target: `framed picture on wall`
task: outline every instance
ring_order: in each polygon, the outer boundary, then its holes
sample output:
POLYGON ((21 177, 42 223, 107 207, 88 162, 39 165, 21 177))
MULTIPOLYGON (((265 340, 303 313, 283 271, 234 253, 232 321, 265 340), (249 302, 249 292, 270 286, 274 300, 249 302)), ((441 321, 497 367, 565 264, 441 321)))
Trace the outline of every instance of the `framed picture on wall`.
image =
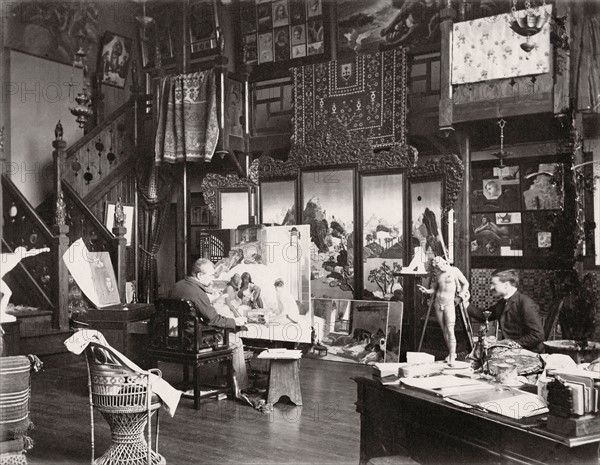
MULTIPOLYGON (((134 222, 135 212, 134 205, 130 204, 123 204, 123 209, 125 216, 125 221, 124 225, 126 229, 125 237, 127 242, 126 243, 127 246, 131 246, 134 229, 134 222)), ((107 201, 105 207, 105 219, 104 223, 107 229, 112 232, 112 228, 114 227, 114 217, 116 202, 107 201)))
POLYGON ((275 226, 292 225, 296 224, 296 180, 288 180, 286 181, 270 181, 261 183, 261 223, 275 226))
POLYGON ((391 299, 395 294, 401 298, 402 285, 400 277, 393 274, 400 271, 403 265, 404 247, 403 236, 404 220, 404 174, 376 174, 363 174, 361 178, 362 206, 363 285, 365 298, 391 299))
POLYGON ((192 58, 209 55, 215 53, 217 46, 217 38, 215 12, 215 6, 212 0, 195 0, 190 3, 188 10, 188 24, 189 46, 192 58))
POLYGON ((249 208, 250 192, 244 189, 219 190, 218 200, 219 210, 219 220, 218 224, 220 229, 235 229, 240 225, 249 224, 250 212, 249 208))
POLYGON ((355 220, 354 198, 355 194, 355 169, 302 170, 301 174, 302 196, 301 224, 311 225, 311 285, 315 296, 337 298, 352 298, 356 288, 354 262, 356 241, 354 228, 355 220))
POLYGON ((98 69, 101 73, 103 84, 119 88, 125 88, 125 84, 129 70, 129 67, 131 59, 132 39, 116 34, 110 32, 106 32, 103 37, 100 46, 98 69))

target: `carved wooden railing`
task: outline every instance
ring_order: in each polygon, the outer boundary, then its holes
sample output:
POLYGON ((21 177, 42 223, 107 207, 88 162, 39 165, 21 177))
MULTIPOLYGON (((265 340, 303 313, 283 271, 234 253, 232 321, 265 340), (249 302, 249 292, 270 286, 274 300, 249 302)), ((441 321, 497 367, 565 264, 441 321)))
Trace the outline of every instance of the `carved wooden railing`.
POLYGON ((49 228, 10 179, 2 174, 2 194, 4 223, 2 244, 6 252, 11 253, 18 247, 24 247, 28 250, 49 247, 51 252, 40 254, 22 261, 15 271, 14 280, 19 282, 19 286, 27 288, 28 292, 26 296, 21 296, 22 302, 34 306, 53 311, 52 328, 64 330, 68 329, 68 310, 65 298, 67 291, 67 278, 62 265, 62 254, 64 253, 66 237, 64 228, 49 228))

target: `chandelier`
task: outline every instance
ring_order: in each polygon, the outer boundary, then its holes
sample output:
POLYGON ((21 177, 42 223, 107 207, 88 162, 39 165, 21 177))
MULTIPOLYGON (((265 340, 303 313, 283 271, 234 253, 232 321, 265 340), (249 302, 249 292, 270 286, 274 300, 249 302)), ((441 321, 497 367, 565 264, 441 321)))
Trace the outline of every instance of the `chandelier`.
POLYGON ((541 7, 532 7, 530 0, 525 0, 525 10, 517 11, 517 0, 513 0, 513 5, 511 9, 511 16, 509 19, 510 28, 519 35, 526 37, 526 41, 519 45, 525 52, 529 52, 535 47, 530 41, 530 37, 539 33, 550 18, 550 14, 545 1, 543 0, 541 7))

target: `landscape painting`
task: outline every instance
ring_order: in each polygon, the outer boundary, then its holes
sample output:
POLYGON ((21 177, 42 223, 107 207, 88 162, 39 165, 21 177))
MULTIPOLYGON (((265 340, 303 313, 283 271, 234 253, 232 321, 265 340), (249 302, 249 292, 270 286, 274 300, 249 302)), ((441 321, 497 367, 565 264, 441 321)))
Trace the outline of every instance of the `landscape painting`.
POLYGON ((448 254, 442 232, 442 183, 440 179, 435 181, 419 182, 411 183, 411 227, 412 243, 415 259, 417 255, 421 257, 420 261, 424 264, 428 263, 430 259, 436 256, 440 256, 448 259, 448 254))
POLYGON ((399 272, 403 264, 403 174, 392 174, 388 175, 362 176, 363 251, 363 277, 364 297, 369 300, 377 299, 394 300, 402 300, 402 288, 401 277, 394 276, 394 272, 399 272))
POLYGON ((296 224, 295 194, 295 181, 292 180, 288 181, 262 182, 260 190, 261 194, 262 220, 262 224, 277 226, 282 225, 292 225, 296 224))
POLYGON ((354 261, 355 248, 354 222, 354 170, 302 171, 302 224, 310 226, 311 285, 313 293, 316 297, 343 298, 353 298, 355 290, 354 261))

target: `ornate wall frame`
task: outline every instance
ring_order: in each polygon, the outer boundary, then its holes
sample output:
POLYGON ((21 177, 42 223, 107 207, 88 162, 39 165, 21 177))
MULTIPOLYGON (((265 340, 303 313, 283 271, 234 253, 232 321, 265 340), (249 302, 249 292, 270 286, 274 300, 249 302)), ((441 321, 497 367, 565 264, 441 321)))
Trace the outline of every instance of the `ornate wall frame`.
POLYGON ((236 174, 221 175, 213 173, 208 173, 204 178, 201 184, 201 189, 206 203, 208 207, 213 215, 218 215, 218 205, 219 191, 225 189, 233 189, 246 188, 250 192, 252 188, 258 188, 258 181, 259 163, 256 159, 250 166, 248 174, 248 178, 239 178, 236 174))
MULTIPOLYGON (((368 173, 387 173, 391 171, 404 174, 405 193, 410 182, 441 177, 443 186, 443 206, 442 221, 446 221, 448 212, 456 201, 461 189, 464 171, 463 163, 457 155, 446 155, 436 159, 431 159, 417 166, 418 152, 414 147, 406 144, 400 144, 375 152, 366 138, 349 132, 338 119, 332 119, 319 127, 307 132, 304 143, 300 144, 293 143, 288 159, 284 161, 265 156, 259 158, 258 181, 297 180, 296 211, 297 224, 301 224, 301 171, 353 166, 357 176, 368 173)), ((354 265, 357 271, 356 283, 363 283, 362 256, 362 225, 357 222, 362 218, 361 207, 361 191, 357 190, 355 197, 355 235, 358 239, 355 246, 354 265)), ((356 298, 363 298, 362 285, 357 287, 356 298)), ((409 237, 410 233, 405 225, 403 237, 409 237)))

